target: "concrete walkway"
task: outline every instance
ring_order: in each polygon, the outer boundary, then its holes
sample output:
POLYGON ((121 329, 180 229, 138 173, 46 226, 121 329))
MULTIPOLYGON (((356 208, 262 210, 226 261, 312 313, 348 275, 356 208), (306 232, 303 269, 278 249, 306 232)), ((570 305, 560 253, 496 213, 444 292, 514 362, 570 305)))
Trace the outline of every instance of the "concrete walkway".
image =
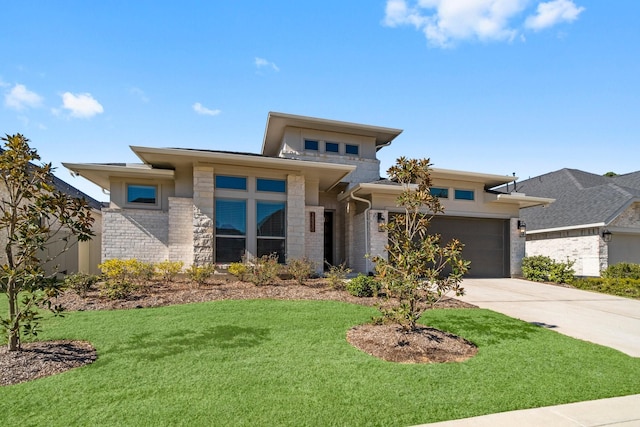
MULTIPOLYGON (((515 279, 465 279, 464 286, 467 294, 461 300, 548 328, 569 336, 613 348, 634 357, 640 357, 640 301, 515 279)), ((514 411, 423 425, 431 427, 536 427, 541 426, 562 427, 631 426, 640 427, 640 395, 628 396, 555 406, 514 411)))

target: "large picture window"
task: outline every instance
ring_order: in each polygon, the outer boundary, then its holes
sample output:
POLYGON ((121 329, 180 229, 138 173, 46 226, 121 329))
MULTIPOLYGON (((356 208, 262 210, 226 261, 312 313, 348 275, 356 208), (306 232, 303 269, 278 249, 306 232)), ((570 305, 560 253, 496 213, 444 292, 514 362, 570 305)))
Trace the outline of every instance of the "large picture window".
POLYGON ((215 215, 216 233, 215 246, 216 262, 221 263, 237 262, 241 260, 246 248, 247 200, 220 199, 216 199, 215 204, 215 215))
POLYGON ((285 258, 285 244, 286 224, 285 226, 286 211, 285 202, 273 201, 256 201, 256 208, 257 230, 257 257, 274 253, 278 255, 279 262, 284 262, 285 258))

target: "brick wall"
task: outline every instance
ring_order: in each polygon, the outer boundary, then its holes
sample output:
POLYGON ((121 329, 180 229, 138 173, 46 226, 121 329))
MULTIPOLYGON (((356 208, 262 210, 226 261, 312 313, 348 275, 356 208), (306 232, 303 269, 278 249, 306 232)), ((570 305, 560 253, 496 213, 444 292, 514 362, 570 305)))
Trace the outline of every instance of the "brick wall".
POLYGON ((170 261, 182 261, 186 267, 193 263, 194 253, 193 219, 194 213, 193 199, 189 198, 169 197, 169 226, 168 235, 169 257, 170 261))
POLYGON ((577 276, 599 276, 601 269, 606 268, 608 255, 606 243, 601 238, 596 227, 592 231, 586 230, 571 230, 567 231, 532 235, 528 236, 526 244, 526 256, 536 256, 538 255, 547 256, 559 262, 566 262, 568 259, 576 262, 573 267, 577 276))
POLYGON ((525 255, 526 242, 526 238, 521 236, 518 227, 518 218, 511 218, 509 226, 510 233, 509 237, 510 247, 510 277, 522 277, 522 259, 525 255))
POLYGON ((155 262, 169 257, 168 242, 169 214, 160 210, 106 208, 102 210, 103 218, 102 260, 114 258, 129 259, 134 258, 147 262, 155 262))
POLYGON ((316 273, 321 274, 324 269, 324 206, 306 206, 305 211, 305 255, 308 260, 314 263, 316 273), (315 231, 311 231, 311 213, 313 212, 315 216, 315 231))

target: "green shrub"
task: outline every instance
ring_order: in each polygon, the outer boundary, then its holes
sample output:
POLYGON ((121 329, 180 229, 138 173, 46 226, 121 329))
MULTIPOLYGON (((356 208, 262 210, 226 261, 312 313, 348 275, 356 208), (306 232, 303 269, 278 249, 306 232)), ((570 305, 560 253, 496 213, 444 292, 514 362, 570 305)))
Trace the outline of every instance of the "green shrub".
POLYGON ((573 281, 571 285, 579 289, 587 290, 619 296, 627 297, 636 299, 640 299, 640 279, 618 278, 581 278, 573 281))
POLYGON ((162 279, 163 280, 171 282, 175 279, 176 276, 182 272, 184 265, 183 261, 172 261, 166 260, 155 264, 156 270, 162 279))
POLYGON ((325 273, 326 280, 330 288, 334 289, 341 290, 345 289, 345 283, 347 275, 353 270, 347 268, 344 263, 339 265, 329 265, 329 271, 325 273))
POLYGON ((193 281, 199 285, 206 284, 207 280, 211 278, 215 272, 215 268, 214 265, 209 264, 201 266, 195 265, 197 264, 192 264, 186 271, 187 276, 193 281))
POLYGON ((569 260, 565 263, 555 261, 549 257, 540 255, 523 258, 523 263, 522 268, 523 274, 526 279, 538 282, 569 283, 574 279, 575 272, 572 268, 575 262, 569 260))
POLYGON ((135 259, 130 259, 132 260, 127 260, 131 266, 133 280, 139 283, 143 283, 151 281, 154 277, 156 272, 156 267, 154 263, 149 262, 145 262, 135 259))
POLYGON ((228 273, 234 276, 239 280, 244 282, 248 280, 249 276, 249 269, 248 265, 242 262, 234 262, 229 265, 228 269, 228 273))
POLYGON ((603 278, 621 278, 636 279, 640 279, 640 264, 628 263, 616 263, 618 264, 611 265, 600 273, 603 278))
POLYGON ((298 259, 292 259, 288 261, 287 268, 287 272, 295 279, 298 284, 303 285, 305 280, 310 278, 314 272, 314 265, 311 261, 306 258, 302 258, 298 259))
POLYGON ((346 290, 352 295, 359 297, 368 297, 377 296, 380 289, 380 285, 378 281, 376 281, 374 277, 363 275, 365 274, 359 274, 358 276, 352 279, 346 283, 346 290))
POLYGON ((119 259, 108 259, 98 266, 102 272, 105 280, 100 284, 100 294, 110 299, 125 299, 138 288, 133 282, 139 273, 138 261, 134 259, 125 260, 119 259))
POLYGON ((258 286, 274 283, 282 268, 278 261, 278 255, 274 253, 275 254, 267 255, 255 259, 250 267, 249 280, 254 284, 258 286))
POLYGON ((138 285, 134 283, 126 281, 116 281, 104 280, 99 286, 100 291, 100 295, 109 299, 117 300, 118 299, 125 299, 129 297, 134 291, 138 289, 138 285))
POLYGON ((65 288, 70 289, 77 293, 80 297, 85 298, 88 291, 90 291, 99 280, 101 278, 98 276, 85 273, 74 273, 65 277, 64 282, 65 288))

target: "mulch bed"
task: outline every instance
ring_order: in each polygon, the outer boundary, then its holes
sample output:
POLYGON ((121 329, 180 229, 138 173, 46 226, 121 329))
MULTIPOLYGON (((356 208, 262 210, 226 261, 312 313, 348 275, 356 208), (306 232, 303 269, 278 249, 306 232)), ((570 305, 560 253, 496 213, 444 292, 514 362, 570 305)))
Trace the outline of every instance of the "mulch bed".
MULTIPOLYGON (((64 306, 67 311, 131 309, 220 300, 236 299, 329 300, 372 306, 382 301, 378 298, 357 298, 342 290, 330 289, 323 279, 308 280, 302 286, 291 280, 281 280, 275 285, 258 286, 248 283, 222 279, 198 286, 184 280, 172 282, 156 282, 142 286, 128 298, 121 300, 110 300, 101 296, 98 290, 92 290, 83 298, 71 291, 64 292, 55 302, 64 306)), ((423 327, 409 334, 392 325, 361 325, 353 328, 347 333, 347 339, 351 344, 372 355, 390 361, 408 363, 429 363, 461 361, 473 356, 478 349, 466 340, 436 329, 423 327)), ((22 344, 22 351, 8 352, 5 347, 0 348, 0 386, 15 384, 55 374, 91 363, 97 359, 96 351, 89 343, 82 341, 48 341, 22 344)), ((476 308, 473 305, 448 297, 438 304, 437 308, 476 308)))

